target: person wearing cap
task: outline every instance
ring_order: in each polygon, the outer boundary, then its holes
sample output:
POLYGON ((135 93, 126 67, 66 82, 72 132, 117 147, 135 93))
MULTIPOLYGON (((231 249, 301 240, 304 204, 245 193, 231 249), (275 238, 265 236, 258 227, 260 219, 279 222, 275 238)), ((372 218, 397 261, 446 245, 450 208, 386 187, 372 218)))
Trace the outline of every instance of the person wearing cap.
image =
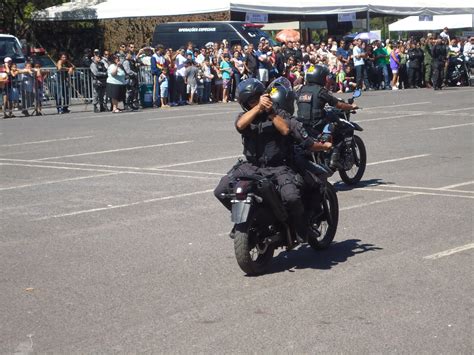
POLYGON ((93 102, 94 112, 101 112, 106 111, 105 98, 106 85, 107 75, 107 69, 101 59, 100 54, 97 50, 97 52, 94 51, 93 61, 90 66, 90 69, 93 76, 93 102))
POLYGON ((426 39, 421 37, 420 44, 424 54, 423 61, 423 72, 424 86, 427 88, 432 88, 431 82, 432 68, 432 60, 431 50, 433 42, 432 34, 428 34, 426 39))
POLYGON ((9 96, 8 94, 11 87, 10 78, 11 66, 12 62, 12 58, 8 57, 4 57, 4 64, 5 72, 0 73, 0 94, 2 94, 3 98, 3 102, 2 106, 3 106, 4 119, 9 118, 10 118, 10 114, 6 112, 10 106, 9 96))

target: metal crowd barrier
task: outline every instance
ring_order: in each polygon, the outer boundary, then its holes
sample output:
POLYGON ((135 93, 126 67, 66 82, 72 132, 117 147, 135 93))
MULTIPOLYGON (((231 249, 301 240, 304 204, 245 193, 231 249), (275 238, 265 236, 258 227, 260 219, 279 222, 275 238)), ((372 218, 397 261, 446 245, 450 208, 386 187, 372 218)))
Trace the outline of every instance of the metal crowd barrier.
MULTIPOLYGON (((72 74, 54 69, 45 68, 40 70, 40 76, 37 70, 33 70, 32 74, 26 73, 19 74, 11 80, 13 81, 4 87, 3 94, 7 96, 10 103, 15 107, 30 114, 34 114, 41 107, 58 108, 81 104, 91 104, 93 96, 93 77, 90 68, 76 68, 72 74)), ((139 84, 153 84, 153 77, 149 66, 139 66, 139 84)), ((0 106, 4 103, 0 97, 0 106)))

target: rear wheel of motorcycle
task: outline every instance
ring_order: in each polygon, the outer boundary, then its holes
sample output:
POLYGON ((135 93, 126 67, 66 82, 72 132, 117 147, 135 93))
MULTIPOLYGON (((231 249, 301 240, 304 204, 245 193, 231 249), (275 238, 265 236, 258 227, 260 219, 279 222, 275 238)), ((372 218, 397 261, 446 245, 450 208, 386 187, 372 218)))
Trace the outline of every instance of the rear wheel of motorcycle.
POLYGON ((240 225, 236 225, 236 230, 234 240, 234 250, 238 265, 245 273, 251 276, 262 274, 268 269, 272 259, 274 251, 274 247, 270 245, 264 245, 263 243, 257 244, 257 240, 258 238, 256 234, 257 229, 253 228, 252 221, 240 225))
POLYGON ((335 188, 327 181, 325 190, 323 194, 321 203, 322 205, 322 215, 314 216, 310 222, 312 228, 317 229, 321 236, 317 238, 309 238, 308 242, 313 249, 320 250, 328 248, 332 242, 337 231, 339 212, 338 200, 335 188))
POLYGON ((354 135, 353 140, 352 152, 354 155, 354 160, 359 163, 354 164, 351 169, 347 171, 343 170, 339 170, 339 174, 341 178, 346 184, 350 185, 354 185, 358 183, 361 179, 365 171, 366 167, 366 151, 365 146, 362 140, 358 135, 354 135))

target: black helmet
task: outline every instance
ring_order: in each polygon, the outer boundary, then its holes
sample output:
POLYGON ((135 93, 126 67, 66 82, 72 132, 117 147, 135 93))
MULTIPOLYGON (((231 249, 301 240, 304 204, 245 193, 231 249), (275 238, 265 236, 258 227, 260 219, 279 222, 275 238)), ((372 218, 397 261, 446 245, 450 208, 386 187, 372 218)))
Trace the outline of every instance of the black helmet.
POLYGON ((259 80, 252 78, 241 81, 237 88, 237 93, 238 101, 244 111, 247 111, 251 109, 250 102, 254 100, 258 100, 265 91, 265 86, 259 80))
POLYGON ((308 84, 317 84, 323 86, 326 84, 326 77, 330 74, 329 70, 326 66, 320 65, 316 65, 314 66, 312 65, 307 69, 305 77, 307 85, 308 84))
POLYGON ((268 86, 267 91, 273 103, 274 108, 278 108, 286 111, 292 116, 294 112, 294 107, 295 95, 289 80, 283 77, 279 77, 281 78, 276 79, 268 86))

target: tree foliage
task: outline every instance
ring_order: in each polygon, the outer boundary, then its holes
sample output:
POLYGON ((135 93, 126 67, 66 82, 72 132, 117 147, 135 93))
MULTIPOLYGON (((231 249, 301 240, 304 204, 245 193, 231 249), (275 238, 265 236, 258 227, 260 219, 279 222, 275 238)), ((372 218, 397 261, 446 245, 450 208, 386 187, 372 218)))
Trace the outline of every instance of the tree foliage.
POLYGON ((0 28, 5 32, 21 38, 31 37, 31 33, 29 33, 35 12, 51 6, 60 5, 68 0, 37 0, 33 1, 21 0, 1 0, 0 12, 2 13, 3 17, 0 23, 0 28))

